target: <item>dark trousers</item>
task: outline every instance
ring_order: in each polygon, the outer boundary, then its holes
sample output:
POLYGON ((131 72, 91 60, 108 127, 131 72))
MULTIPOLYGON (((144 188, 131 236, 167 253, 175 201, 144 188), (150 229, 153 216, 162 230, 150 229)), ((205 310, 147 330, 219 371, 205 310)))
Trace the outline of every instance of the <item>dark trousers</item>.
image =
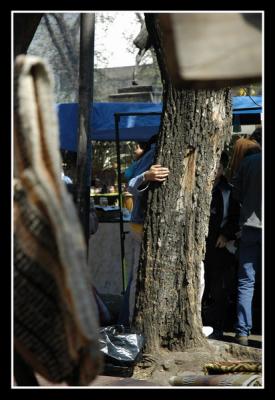
POLYGON ((234 254, 229 253, 227 249, 213 248, 207 250, 204 264, 205 262, 205 289, 203 299, 203 316, 204 324, 210 325, 217 330, 224 330, 229 316, 230 301, 233 301, 236 287, 237 260, 234 254))

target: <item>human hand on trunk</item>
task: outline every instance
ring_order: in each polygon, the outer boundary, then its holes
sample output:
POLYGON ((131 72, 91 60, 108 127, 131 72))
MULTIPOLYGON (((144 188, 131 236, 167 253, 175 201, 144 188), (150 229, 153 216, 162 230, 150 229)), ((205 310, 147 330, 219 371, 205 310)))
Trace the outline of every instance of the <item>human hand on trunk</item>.
POLYGON ((221 234, 220 236, 219 234, 219 236, 216 243, 216 247, 221 248, 225 247, 225 246, 227 242, 228 241, 226 237, 221 234))
POLYGON ((154 165, 152 165, 149 170, 144 173, 144 180, 147 181, 156 181, 161 182, 165 181, 169 174, 169 169, 158 164, 154 165))

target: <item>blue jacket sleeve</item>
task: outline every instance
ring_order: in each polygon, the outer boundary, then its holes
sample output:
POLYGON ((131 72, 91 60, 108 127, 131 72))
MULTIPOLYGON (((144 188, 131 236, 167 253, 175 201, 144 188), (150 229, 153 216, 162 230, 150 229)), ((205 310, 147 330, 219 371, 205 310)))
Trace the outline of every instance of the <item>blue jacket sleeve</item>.
POLYGON ((128 183, 128 191, 135 196, 141 196, 146 189, 148 189, 150 183, 148 182, 144 182, 144 172, 148 170, 151 166, 153 162, 155 153, 155 146, 152 146, 152 147, 138 162, 136 166, 135 175, 128 183))
POLYGON ((147 182, 145 186, 141 184, 144 184, 144 173, 140 173, 142 174, 138 175, 130 180, 128 184, 128 191, 135 196, 141 196, 144 191, 149 187, 149 182, 147 182))
POLYGON ((126 168, 124 174, 127 181, 129 181, 134 175, 135 177, 135 171, 137 166, 137 162, 135 161, 134 161, 128 166, 130 167, 126 168))

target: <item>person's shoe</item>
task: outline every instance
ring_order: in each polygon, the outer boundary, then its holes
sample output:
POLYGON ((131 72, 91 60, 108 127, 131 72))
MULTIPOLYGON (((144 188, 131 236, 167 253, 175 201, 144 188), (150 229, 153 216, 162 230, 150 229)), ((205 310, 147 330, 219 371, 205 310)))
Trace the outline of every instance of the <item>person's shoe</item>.
POLYGON ((203 326, 202 329, 202 331, 204 335, 205 336, 207 337, 213 333, 213 328, 209 326, 203 326))
POLYGON ((223 338, 223 331, 219 329, 214 329, 213 333, 208 337, 211 339, 213 339, 218 340, 223 338))
POLYGON ((235 338, 236 343, 244 346, 248 346, 248 336, 246 336, 236 335, 235 338))

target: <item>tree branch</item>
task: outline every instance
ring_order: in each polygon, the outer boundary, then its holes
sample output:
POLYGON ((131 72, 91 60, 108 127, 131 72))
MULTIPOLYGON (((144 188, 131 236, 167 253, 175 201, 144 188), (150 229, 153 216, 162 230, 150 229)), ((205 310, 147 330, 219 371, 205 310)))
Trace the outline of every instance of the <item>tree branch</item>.
POLYGON ((69 29, 67 29, 66 24, 64 18, 62 14, 51 13, 51 14, 56 21, 57 25, 64 40, 65 45, 69 55, 69 59, 71 60, 72 66, 77 68, 78 64, 78 55, 75 49, 74 42, 73 38, 69 29))
POLYGON ((46 14, 44 15, 45 23, 52 41, 56 48, 61 58, 62 62, 65 67, 65 70, 70 79, 74 76, 74 70, 73 70, 69 59, 66 55, 59 43, 59 42, 56 37, 55 33, 51 26, 49 19, 49 18, 46 14))

